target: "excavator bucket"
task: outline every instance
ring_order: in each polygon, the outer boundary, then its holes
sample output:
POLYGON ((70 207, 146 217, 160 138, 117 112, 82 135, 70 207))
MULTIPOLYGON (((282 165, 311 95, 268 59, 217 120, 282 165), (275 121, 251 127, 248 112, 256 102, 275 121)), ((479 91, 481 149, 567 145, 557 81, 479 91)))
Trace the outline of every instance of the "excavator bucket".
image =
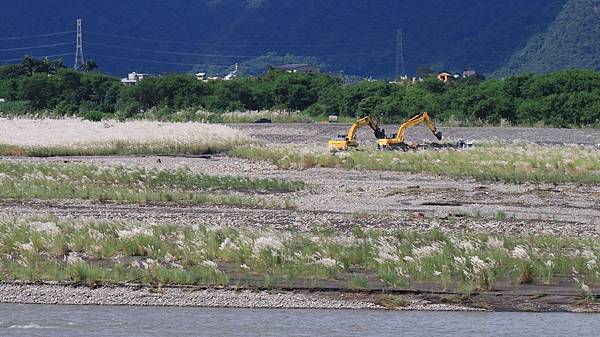
POLYGON ((377 128, 379 129, 374 130, 374 135, 376 138, 377 139, 382 139, 386 138, 385 129, 381 129, 377 128))
POLYGON ((434 132, 435 137, 439 140, 442 140, 442 133, 443 132, 439 131, 435 133, 434 132))

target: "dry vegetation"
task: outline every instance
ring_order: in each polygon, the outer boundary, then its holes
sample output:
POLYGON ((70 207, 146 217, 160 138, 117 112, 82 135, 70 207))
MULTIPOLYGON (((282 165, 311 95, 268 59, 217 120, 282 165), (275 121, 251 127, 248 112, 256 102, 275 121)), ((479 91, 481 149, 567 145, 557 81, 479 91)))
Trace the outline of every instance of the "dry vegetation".
POLYGON ((251 139, 240 131, 221 125, 212 125, 200 123, 167 123, 143 121, 119 122, 115 121, 93 122, 76 119, 44 119, 40 120, 26 119, 12 119, 8 120, 0 120, 0 155, 15 156, 94 155, 137 154, 217 153, 230 149, 237 145, 251 143, 251 139))

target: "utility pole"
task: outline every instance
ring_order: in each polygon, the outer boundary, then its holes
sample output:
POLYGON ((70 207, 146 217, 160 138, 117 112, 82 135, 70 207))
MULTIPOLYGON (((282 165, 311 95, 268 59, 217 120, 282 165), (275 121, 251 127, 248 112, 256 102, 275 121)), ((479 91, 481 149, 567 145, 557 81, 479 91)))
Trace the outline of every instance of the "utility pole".
POLYGON ((83 48, 82 35, 82 19, 77 19, 77 27, 76 48, 76 52, 74 65, 74 69, 78 71, 79 70, 81 69, 84 64, 83 48))
POLYGON ((405 67, 404 63, 404 59, 403 36, 403 29, 397 29, 396 40, 396 57, 395 76, 396 80, 399 76, 401 70, 402 76, 406 75, 405 67))

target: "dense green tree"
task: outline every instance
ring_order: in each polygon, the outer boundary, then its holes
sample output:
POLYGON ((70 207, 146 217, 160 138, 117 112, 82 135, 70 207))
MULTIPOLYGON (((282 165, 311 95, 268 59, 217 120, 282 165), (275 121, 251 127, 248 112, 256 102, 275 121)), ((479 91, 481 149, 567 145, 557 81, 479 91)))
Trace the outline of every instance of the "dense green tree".
POLYGON ((98 67, 97 63, 92 59, 88 59, 81 67, 81 71, 87 72, 91 72, 96 70, 98 67))
POLYGON ((142 116, 164 119, 194 118, 194 113, 176 114, 179 110, 196 111, 201 109, 217 113, 229 111, 263 110, 303 111, 316 116, 336 115, 354 118, 369 115, 374 116, 385 122, 398 123, 427 110, 439 121, 456 121, 469 125, 484 123, 496 124, 507 121, 516 125, 530 125, 539 124, 562 127, 600 125, 600 72, 588 70, 569 70, 541 75, 520 75, 501 80, 465 79, 444 83, 432 77, 418 83, 390 83, 382 81, 362 81, 345 85, 341 80, 327 75, 272 72, 257 78, 242 77, 230 80, 201 81, 190 75, 176 74, 144 79, 134 86, 123 85, 117 78, 96 72, 77 72, 63 67, 61 62, 26 57, 22 64, 0 66, 0 97, 21 102, 9 110, 16 114, 15 109, 41 110, 58 115, 77 115, 96 120, 104 117, 135 118, 142 116))

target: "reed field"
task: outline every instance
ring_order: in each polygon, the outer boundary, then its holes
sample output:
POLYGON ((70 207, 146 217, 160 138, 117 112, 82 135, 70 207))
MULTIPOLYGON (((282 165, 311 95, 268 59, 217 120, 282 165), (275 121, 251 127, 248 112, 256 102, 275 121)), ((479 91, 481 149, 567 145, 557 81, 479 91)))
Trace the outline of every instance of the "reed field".
POLYGON ((308 232, 278 230, 264 226, 259 228, 240 228, 209 226, 182 226, 154 225, 131 222, 60 219, 48 217, 4 217, 0 218, 0 277, 4 280, 52 280, 91 284, 98 282, 135 282, 148 284, 223 285, 252 283, 267 286, 297 284, 298 280, 311 280, 313 286, 330 281, 342 282, 346 287, 356 289, 372 287, 374 274, 378 285, 392 288, 407 287, 420 282, 435 282, 447 290, 472 291, 493 289, 496 282, 551 284, 556 278, 567 278, 577 283, 585 296, 589 291, 589 286, 600 283, 600 269, 598 262, 600 247, 595 240, 567 237, 502 235, 481 233, 445 234, 437 229, 419 232, 396 229, 355 229, 344 231, 317 227, 308 232))
POLYGON ((223 152, 236 146, 253 142, 251 138, 240 131, 221 125, 206 124, 197 122, 177 123, 142 121, 128 121, 124 122, 112 121, 94 122, 70 118, 66 119, 0 119, 0 155, 9 156, 70 156, 115 155, 172 154, 199 154, 223 152))

